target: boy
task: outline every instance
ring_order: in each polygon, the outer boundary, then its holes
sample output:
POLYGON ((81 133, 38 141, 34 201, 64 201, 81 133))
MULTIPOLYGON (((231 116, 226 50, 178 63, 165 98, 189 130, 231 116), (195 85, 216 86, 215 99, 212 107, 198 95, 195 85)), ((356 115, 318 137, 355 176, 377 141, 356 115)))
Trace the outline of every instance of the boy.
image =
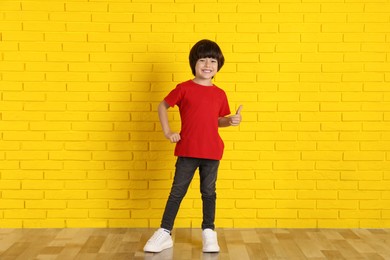
POLYGON ((202 196, 203 210, 202 234, 203 240, 203 252, 220 252, 214 225, 216 202, 216 183, 218 166, 223 153, 224 145, 218 133, 218 127, 237 126, 242 122, 240 113, 242 106, 240 106, 235 115, 229 116, 230 110, 225 92, 213 84, 212 80, 224 63, 224 57, 219 47, 215 42, 208 40, 201 40, 194 45, 190 52, 189 59, 192 72, 195 78, 179 84, 165 98, 158 106, 158 113, 163 132, 167 139, 176 144, 175 153, 178 157, 174 179, 171 190, 162 219, 161 226, 148 241, 143 250, 147 252, 160 252, 174 245, 170 234, 181 202, 185 195, 197 168, 199 168, 200 180, 200 188, 202 196), (176 105, 179 107, 181 119, 181 133, 171 132, 168 120, 167 109, 176 105))

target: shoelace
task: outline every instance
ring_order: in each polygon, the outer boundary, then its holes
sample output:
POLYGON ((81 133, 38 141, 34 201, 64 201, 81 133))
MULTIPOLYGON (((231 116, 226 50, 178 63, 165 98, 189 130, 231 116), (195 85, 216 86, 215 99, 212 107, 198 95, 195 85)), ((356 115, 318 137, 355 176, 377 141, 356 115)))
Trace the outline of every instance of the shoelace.
POLYGON ((215 233, 213 232, 205 232, 205 240, 210 241, 210 240, 214 242, 215 238, 215 233))
POLYGON ((150 238, 149 242, 153 242, 153 243, 158 241, 162 239, 163 239, 163 238, 165 234, 163 233, 167 233, 168 234, 167 232, 163 231, 158 231, 150 238))

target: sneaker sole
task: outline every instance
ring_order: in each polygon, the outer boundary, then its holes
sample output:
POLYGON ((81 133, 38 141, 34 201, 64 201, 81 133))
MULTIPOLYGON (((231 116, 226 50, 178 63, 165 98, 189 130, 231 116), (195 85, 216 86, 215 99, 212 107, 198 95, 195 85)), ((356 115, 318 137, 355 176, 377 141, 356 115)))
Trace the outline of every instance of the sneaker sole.
POLYGON ((211 248, 207 249, 203 248, 203 253, 219 253, 220 249, 218 248, 211 248))
POLYGON ((162 248, 154 249, 149 249, 145 246, 143 250, 145 251, 143 252, 157 253, 162 252, 162 251, 173 247, 173 242, 171 243, 166 244, 168 245, 163 245, 162 248))

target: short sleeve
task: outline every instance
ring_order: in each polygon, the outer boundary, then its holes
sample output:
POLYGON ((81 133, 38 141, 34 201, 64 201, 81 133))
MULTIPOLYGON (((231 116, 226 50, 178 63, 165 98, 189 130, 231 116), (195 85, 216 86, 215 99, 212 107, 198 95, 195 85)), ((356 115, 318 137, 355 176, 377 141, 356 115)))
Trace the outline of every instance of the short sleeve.
POLYGON ((221 104, 219 112, 219 117, 223 117, 229 115, 231 113, 228 102, 226 94, 223 90, 222 92, 221 99, 221 104))
POLYGON ((171 91, 164 99, 168 104, 169 106, 174 107, 176 105, 180 106, 180 102, 182 95, 182 88, 180 84, 176 86, 176 88, 171 91))

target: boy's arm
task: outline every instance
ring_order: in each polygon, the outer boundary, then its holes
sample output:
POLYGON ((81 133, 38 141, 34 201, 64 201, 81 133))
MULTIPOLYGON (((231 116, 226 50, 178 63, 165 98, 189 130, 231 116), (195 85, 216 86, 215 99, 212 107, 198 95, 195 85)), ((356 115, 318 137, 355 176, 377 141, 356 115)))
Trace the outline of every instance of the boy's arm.
POLYGON ((239 125, 242 119, 241 114, 242 106, 241 104, 237 110, 236 114, 231 116, 226 117, 222 117, 218 118, 218 126, 220 127, 237 126, 239 125))
POLYGON ((172 132, 169 125, 167 109, 170 107, 168 103, 167 102, 163 100, 159 105, 158 108, 158 112, 159 118, 162 128, 164 134, 166 138, 172 142, 172 143, 176 143, 180 141, 180 134, 178 133, 172 132))

